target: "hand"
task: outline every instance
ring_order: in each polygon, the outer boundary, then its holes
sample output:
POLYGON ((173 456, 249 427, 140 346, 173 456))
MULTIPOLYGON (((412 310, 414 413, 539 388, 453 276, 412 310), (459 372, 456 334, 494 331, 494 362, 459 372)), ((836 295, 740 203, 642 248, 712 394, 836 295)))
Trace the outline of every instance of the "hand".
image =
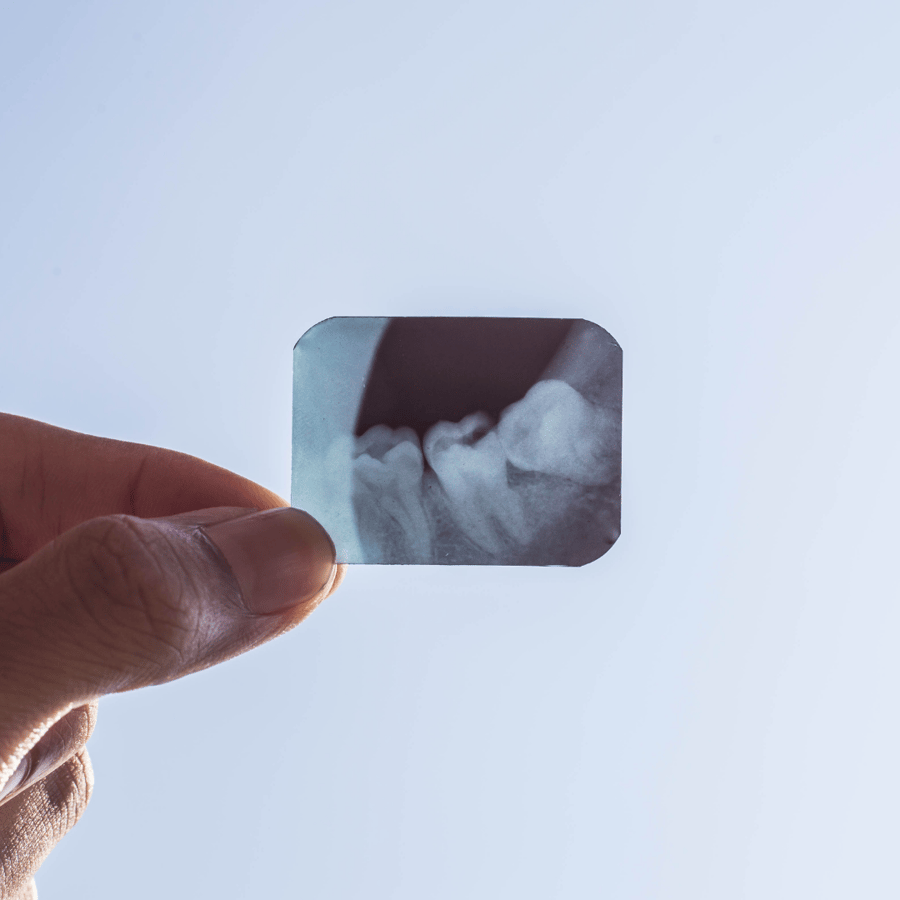
POLYGON ((299 510, 283 509, 284 501, 258 485, 208 463, 175 452, 86 436, 0 413, 0 900, 36 897, 33 876, 49 852, 85 811, 94 778, 85 744, 93 728, 99 696, 165 682, 226 660, 298 625, 335 587, 345 571, 334 563, 334 546, 318 522, 299 510))

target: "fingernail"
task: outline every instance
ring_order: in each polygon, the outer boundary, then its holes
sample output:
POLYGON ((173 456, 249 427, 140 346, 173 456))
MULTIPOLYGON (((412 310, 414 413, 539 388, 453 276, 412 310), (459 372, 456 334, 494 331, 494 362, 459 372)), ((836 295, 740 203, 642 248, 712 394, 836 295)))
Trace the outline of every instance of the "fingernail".
POLYGON ((333 577, 335 570, 335 548, 326 531, 312 516, 298 509, 287 507, 256 513, 201 528, 226 559, 241 589, 244 603, 251 612, 262 615, 278 613, 307 602, 320 593, 333 577))
POLYGON ((20 789, 28 777, 31 771, 33 757, 31 753, 27 753, 21 761, 0 790, 0 802, 4 801, 14 793, 20 789))
POLYGON ((0 804, 15 794, 30 787, 71 757, 85 745, 93 729, 96 718, 96 708, 81 706, 69 712, 47 730, 38 742, 24 757, 0 791, 0 804))

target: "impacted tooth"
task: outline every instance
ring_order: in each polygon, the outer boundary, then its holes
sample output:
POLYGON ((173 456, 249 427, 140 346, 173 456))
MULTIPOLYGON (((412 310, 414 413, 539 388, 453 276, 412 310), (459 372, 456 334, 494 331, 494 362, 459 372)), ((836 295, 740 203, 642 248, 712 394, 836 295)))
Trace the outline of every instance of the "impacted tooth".
POLYGON ((536 383, 522 400, 504 410, 497 430, 506 456, 512 464, 520 469, 560 476, 584 485, 597 485, 608 483, 615 474, 618 439, 618 428, 615 416, 609 411, 591 404, 564 381, 547 380, 536 383))

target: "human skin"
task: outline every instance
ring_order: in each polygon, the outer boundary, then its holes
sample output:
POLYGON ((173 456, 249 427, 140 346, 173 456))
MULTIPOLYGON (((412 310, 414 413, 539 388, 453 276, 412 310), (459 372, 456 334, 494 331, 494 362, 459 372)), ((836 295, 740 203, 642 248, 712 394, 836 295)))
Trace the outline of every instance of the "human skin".
POLYGON ((34 874, 46 857, 86 810, 94 775, 86 747, 102 695, 163 683, 222 662, 284 633, 300 623, 340 582, 346 568, 335 564, 332 541, 316 521, 261 486, 202 460, 167 450, 83 435, 20 417, 0 413, 0 900, 35 898, 34 874))

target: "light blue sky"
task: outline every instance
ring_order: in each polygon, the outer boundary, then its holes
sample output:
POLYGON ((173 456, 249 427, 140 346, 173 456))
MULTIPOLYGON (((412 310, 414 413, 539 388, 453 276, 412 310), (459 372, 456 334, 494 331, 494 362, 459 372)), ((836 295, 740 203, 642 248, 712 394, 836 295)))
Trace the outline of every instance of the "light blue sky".
POLYGON ((889 2, 438 2, 34 2, 0 12, 0 408, 82 431, 176 448, 215 461, 289 496, 292 344, 312 324, 331 315, 485 314, 583 317, 603 325, 625 348, 623 535, 610 554, 583 570, 358 569, 302 629, 248 656, 175 684, 105 701, 91 749, 98 782, 88 814, 43 867, 41 900, 183 897, 433 900, 689 900, 895 897, 900 891, 897 577, 900 181, 900 20, 889 2))

